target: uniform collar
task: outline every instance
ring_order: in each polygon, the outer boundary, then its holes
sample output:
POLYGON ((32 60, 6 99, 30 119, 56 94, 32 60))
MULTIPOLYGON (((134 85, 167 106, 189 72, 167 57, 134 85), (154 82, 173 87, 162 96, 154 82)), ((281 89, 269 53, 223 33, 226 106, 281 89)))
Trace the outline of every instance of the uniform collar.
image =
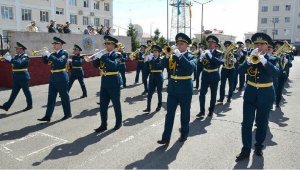
POLYGON ((57 55, 62 49, 60 49, 56 51, 57 55))

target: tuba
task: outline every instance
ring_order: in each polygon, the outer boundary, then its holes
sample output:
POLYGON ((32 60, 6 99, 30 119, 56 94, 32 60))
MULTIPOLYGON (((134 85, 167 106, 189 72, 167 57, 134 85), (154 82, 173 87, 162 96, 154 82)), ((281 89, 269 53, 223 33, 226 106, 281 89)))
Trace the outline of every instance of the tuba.
POLYGON ((232 53, 233 51, 237 49, 237 46, 233 44, 231 44, 226 50, 224 53, 225 61, 224 66, 225 64, 225 67, 229 68, 233 68, 234 66, 234 60, 233 62, 234 57, 232 53))

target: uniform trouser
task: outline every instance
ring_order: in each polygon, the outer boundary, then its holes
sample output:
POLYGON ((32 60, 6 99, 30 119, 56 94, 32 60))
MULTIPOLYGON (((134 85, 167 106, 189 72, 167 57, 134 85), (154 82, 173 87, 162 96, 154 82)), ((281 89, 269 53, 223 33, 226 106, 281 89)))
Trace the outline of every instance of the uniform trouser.
POLYGON ((242 141, 243 145, 242 152, 248 155, 251 151, 252 139, 252 128, 255 117, 257 119, 255 120, 257 128, 255 136, 256 141, 255 148, 260 150, 263 149, 263 145, 262 145, 265 139, 268 127, 268 123, 269 115, 272 105, 273 102, 269 102, 261 103, 245 101, 244 99, 243 108, 243 112, 242 133, 242 141))
MULTIPOLYGON (((275 95, 276 93, 277 94, 278 87, 278 77, 276 76, 277 77, 273 77, 273 86, 275 91, 275 95)), ((276 95, 275 96, 275 102, 276 100, 277 95, 276 95)))
POLYGON ((197 77, 197 68, 198 70, 197 65, 194 69, 194 75, 193 73, 194 79, 193 80, 195 81, 197 77))
POLYGON ((279 105, 282 99, 282 95, 284 87, 284 85, 287 79, 287 77, 281 75, 278 79, 278 84, 276 92, 276 105, 279 105))
POLYGON ((21 89, 22 89, 25 96, 26 97, 27 107, 32 107, 32 96, 30 91, 29 86, 28 80, 23 80, 15 81, 17 80, 13 81, 13 86, 11 94, 8 101, 7 102, 3 104, 3 108, 4 107, 8 109, 9 109, 15 100, 20 90, 21 89))
POLYGON ((127 86, 126 85, 126 82, 125 69, 122 69, 118 72, 120 72, 122 79, 123 83, 123 87, 127 86))
POLYGON ((147 92, 148 92, 148 85, 147 80, 149 76, 149 72, 145 70, 143 70, 142 73, 142 79, 144 87, 144 91, 147 92))
POLYGON ((236 70, 233 68, 234 69, 230 69, 222 68, 221 72, 221 76, 220 93, 220 100, 224 100, 225 94, 225 89, 227 78, 228 80, 229 86, 228 99, 230 99, 232 97, 233 93, 233 88, 234 78, 236 74, 236 70))
POLYGON ((107 127, 107 120, 108 114, 107 116, 109 102, 112 101, 113 106, 115 114, 116 121, 115 125, 117 126, 121 125, 122 121, 122 116, 120 98, 120 88, 107 88, 101 87, 100 92, 100 110, 101 122, 101 126, 107 127))
POLYGON ((168 94, 167 101, 167 113, 165 118, 165 122, 164 131, 162 137, 163 140, 170 140, 174 122, 175 114, 178 105, 179 105, 181 110, 181 117, 180 119, 181 123, 181 127, 180 131, 181 133, 181 137, 187 137, 189 132, 190 112, 191 103, 192 95, 188 94, 168 94))
POLYGON ((48 99, 46 113, 46 117, 52 118, 50 117, 52 116, 55 106, 56 98, 58 92, 61 97, 61 99, 64 115, 66 116, 71 114, 70 100, 68 90, 69 89, 68 85, 68 81, 63 81, 61 82, 50 82, 49 85, 48 99))
MULTIPOLYGON (((211 78, 209 77, 205 77, 207 78, 202 78, 201 85, 200 93, 199 97, 200 105, 200 112, 205 112, 205 100, 208 89, 209 86, 210 88, 211 94, 211 98, 210 103, 209 112, 213 112, 215 107, 218 85, 219 80, 211 80, 211 78)), ((206 73, 209 75, 205 75, 205 76, 209 76, 210 73, 206 73)), ((202 76, 204 76, 204 75, 202 73, 202 76)), ((215 74, 214 72, 213 74, 215 74)))
POLYGON ((151 104, 153 93, 154 95, 155 87, 157 90, 158 99, 158 103, 157 107, 161 107, 162 103, 162 92, 163 82, 161 81, 152 81, 150 82, 149 83, 149 89, 147 97, 147 108, 151 109, 149 108, 151 108, 151 104))
POLYGON ((199 88, 200 76, 201 73, 203 69, 201 66, 197 65, 197 69, 196 78, 196 88, 198 89, 199 88))
POLYGON ((239 89, 243 89, 244 88, 245 78, 245 74, 239 73, 237 70, 234 78, 233 89, 234 90, 235 90, 237 86, 237 85, 239 81, 239 89))
POLYGON ((87 94, 86 86, 85 85, 83 76, 81 77, 76 77, 71 75, 69 85, 69 92, 73 84, 76 79, 78 80, 82 90, 83 94, 83 96, 86 96, 87 94))
POLYGON ((141 70, 143 73, 143 65, 139 62, 138 61, 136 72, 135 82, 137 83, 139 81, 139 77, 141 70))

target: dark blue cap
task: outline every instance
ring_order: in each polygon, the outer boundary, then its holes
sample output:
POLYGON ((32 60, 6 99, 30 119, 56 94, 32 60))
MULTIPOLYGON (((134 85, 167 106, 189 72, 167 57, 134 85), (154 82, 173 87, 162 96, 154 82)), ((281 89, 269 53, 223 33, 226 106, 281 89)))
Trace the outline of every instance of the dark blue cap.
POLYGON ((73 50, 77 50, 82 51, 82 50, 79 46, 75 44, 73 50))
POLYGON ((162 50, 162 48, 161 47, 157 45, 154 45, 150 48, 154 51, 156 51, 161 52, 162 50))
POLYGON ((25 47, 25 46, 18 42, 15 43, 18 45, 14 48, 22 48, 24 50, 28 49, 25 47))
POLYGON ((244 45, 244 43, 240 41, 239 40, 236 44, 240 45, 244 45))
POLYGON ((178 33, 175 38, 177 44, 178 41, 185 42, 188 44, 191 44, 191 40, 186 34, 182 33, 178 33))
POLYGON ((56 44, 61 43, 62 44, 66 44, 66 42, 61 39, 57 37, 53 37, 53 41, 55 41, 51 44, 56 44))
POLYGON ((251 40, 255 43, 253 44, 260 43, 272 44, 272 38, 268 35, 264 33, 255 33, 251 38, 251 40))
POLYGON ((219 42, 218 38, 217 37, 213 35, 209 35, 206 39, 207 42, 212 41, 218 44, 219 42))
POLYGON ((232 44, 232 42, 230 41, 225 41, 223 45, 226 46, 228 46, 232 44))
POLYGON ((253 42, 249 39, 247 39, 246 38, 245 43, 251 43, 253 42))

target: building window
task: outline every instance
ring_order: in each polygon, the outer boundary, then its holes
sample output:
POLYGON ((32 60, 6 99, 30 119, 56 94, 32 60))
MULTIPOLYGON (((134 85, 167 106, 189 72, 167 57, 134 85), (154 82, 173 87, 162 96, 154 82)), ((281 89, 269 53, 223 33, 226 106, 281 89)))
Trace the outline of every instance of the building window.
POLYGON ((268 12, 268 6, 262 6, 261 12, 268 12))
POLYGON ((279 19, 280 18, 276 17, 272 19, 272 23, 279 23, 279 19))
POLYGON ((98 1, 94 2, 94 9, 95 9, 99 10, 100 8, 100 3, 101 2, 98 1))
POLYGON ((289 30, 285 29, 284 28, 284 33, 285 35, 289 35, 289 30))
POLYGON ((77 15, 72 15, 71 13, 70 18, 70 24, 77 24, 77 15))
POLYGON ((83 7, 84 7, 88 8, 89 6, 89 0, 83 0, 83 7))
POLYGON ((100 26, 100 18, 94 18, 94 25, 96 26, 100 26))
POLYGON ((285 23, 290 23, 290 17, 285 17, 285 23))
POLYGON ((276 30, 273 30, 273 34, 276 35, 278 35, 278 29, 274 29, 276 30))
POLYGON ((267 18, 261 18, 261 24, 267 24, 267 18))
POLYGON ((8 19, 12 20, 13 18, 13 9, 14 8, 10 7, 1 6, 1 11, 2 19, 8 19))
POLYGON ((104 10, 106 11, 110 11, 110 8, 109 3, 104 3, 104 10))
POLYGON ((83 25, 89 25, 89 18, 84 16, 83 17, 83 25))
POLYGON ((40 21, 43 22, 49 22, 49 12, 45 11, 40 11, 40 21))
POLYGON ((265 29, 264 29, 262 30, 260 31, 267 34, 267 30, 265 29))
POLYGON ((273 11, 279 11, 279 6, 273 6, 273 11))
POLYGON ((25 21, 31 21, 32 20, 31 17, 32 10, 30 9, 23 9, 21 10, 22 14, 22 20, 25 21))
POLYGON ((291 5, 286 5, 285 8, 286 11, 290 11, 291 9, 291 5))
POLYGON ((108 19, 104 19, 104 26, 108 28, 110 23, 109 24, 109 20, 108 19))
POLYGON ((56 14, 59 15, 64 15, 64 8, 60 8, 56 7, 56 14))
POLYGON ((77 0, 69 0, 69 5, 72 6, 77 6, 77 0))

